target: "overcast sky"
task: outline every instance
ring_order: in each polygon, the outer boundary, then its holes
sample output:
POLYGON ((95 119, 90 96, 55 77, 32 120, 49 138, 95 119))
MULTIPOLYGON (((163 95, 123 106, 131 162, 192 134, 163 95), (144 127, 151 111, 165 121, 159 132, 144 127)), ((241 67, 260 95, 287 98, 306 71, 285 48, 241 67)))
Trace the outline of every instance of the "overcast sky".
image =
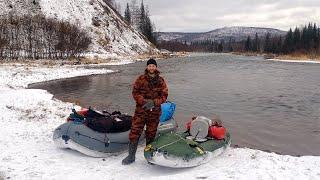
MULTIPOLYGON (((152 21, 156 24, 157 31, 174 32, 200 32, 209 31, 218 28, 228 26, 242 26, 265 27, 276 28, 284 30, 310 22, 315 22, 320 24, 320 0, 221 0, 144 0, 144 4, 148 6, 151 16, 152 21)), ((124 11, 127 2, 131 2, 131 0, 115 0, 121 4, 122 11, 124 11)), ((140 4, 141 0, 135 0, 140 4)))

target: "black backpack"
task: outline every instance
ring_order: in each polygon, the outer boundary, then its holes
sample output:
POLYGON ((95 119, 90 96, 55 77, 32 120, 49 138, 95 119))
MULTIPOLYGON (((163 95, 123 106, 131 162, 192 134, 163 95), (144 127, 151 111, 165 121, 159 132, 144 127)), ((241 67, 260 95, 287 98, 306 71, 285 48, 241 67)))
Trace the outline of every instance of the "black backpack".
POLYGON ((90 128, 95 131, 102 133, 116 133, 123 132, 127 131, 131 129, 131 125, 132 117, 128 115, 122 114, 118 111, 113 112, 112 114, 108 113, 102 114, 95 111, 90 108, 89 109, 88 113, 85 119, 85 124, 90 128))

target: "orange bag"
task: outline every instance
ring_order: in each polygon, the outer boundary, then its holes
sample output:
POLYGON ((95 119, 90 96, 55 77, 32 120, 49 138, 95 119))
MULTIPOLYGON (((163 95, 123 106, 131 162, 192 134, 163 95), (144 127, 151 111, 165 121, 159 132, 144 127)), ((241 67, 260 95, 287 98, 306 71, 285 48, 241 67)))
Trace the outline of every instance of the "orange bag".
POLYGON ((224 139, 225 138, 226 130, 223 126, 217 126, 213 125, 215 126, 210 126, 209 128, 208 135, 209 137, 214 138, 220 140, 224 139))

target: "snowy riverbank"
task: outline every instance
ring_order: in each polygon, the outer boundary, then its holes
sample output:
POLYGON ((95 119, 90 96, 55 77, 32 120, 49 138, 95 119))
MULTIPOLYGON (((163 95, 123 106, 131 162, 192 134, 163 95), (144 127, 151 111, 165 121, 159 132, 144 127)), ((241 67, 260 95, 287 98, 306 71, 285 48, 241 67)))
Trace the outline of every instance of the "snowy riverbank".
POLYGON ((172 169, 148 165, 143 157, 143 146, 139 147, 136 162, 130 166, 121 166, 121 160, 127 155, 125 153, 107 158, 91 158, 70 150, 62 150, 55 147, 52 141, 52 132, 59 125, 64 122, 66 117, 69 115, 72 104, 53 99, 53 95, 44 90, 34 89, 25 89, 28 84, 56 79, 95 74, 108 73, 112 71, 105 69, 85 69, 82 67, 78 68, 74 66, 57 66, 51 67, 16 65, 1 65, 0 68, 0 138, 0 177, 14 179, 183 179, 282 179, 320 179, 320 157, 316 156, 312 156, 296 157, 284 155, 279 155, 246 148, 230 148, 223 155, 204 165, 195 168, 185 169, 172 169))
POLYGON ((294 60, 286 59, 288 60, 284 59, 268 59, 266 60, 281 62, 296 63, 307 63, 316 64, 320 64, 320 61, 314 60, 294 60))

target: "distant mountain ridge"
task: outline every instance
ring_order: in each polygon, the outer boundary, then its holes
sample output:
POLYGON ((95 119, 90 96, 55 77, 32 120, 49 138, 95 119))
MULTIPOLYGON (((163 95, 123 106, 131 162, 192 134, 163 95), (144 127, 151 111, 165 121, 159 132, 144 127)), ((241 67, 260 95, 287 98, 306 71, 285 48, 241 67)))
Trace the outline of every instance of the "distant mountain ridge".
POLYGON ((278 29, 269 28, 257 27, 250 27, 234 26, 232 27, 225 27, 213 30, 208 32, 198 33, 194 33, 172 32, 158 32, 156 33, 158 41, 169 41, 192 42, 208 40, 217 41, 219 42, 223 41, 227 42, 231 40, 237 42, 244 40, 249 36, 253 39, 257 33, 259 37, 265 37, 268 32, 272 36, 283 36, 287 33, 286 32, 278 29))

